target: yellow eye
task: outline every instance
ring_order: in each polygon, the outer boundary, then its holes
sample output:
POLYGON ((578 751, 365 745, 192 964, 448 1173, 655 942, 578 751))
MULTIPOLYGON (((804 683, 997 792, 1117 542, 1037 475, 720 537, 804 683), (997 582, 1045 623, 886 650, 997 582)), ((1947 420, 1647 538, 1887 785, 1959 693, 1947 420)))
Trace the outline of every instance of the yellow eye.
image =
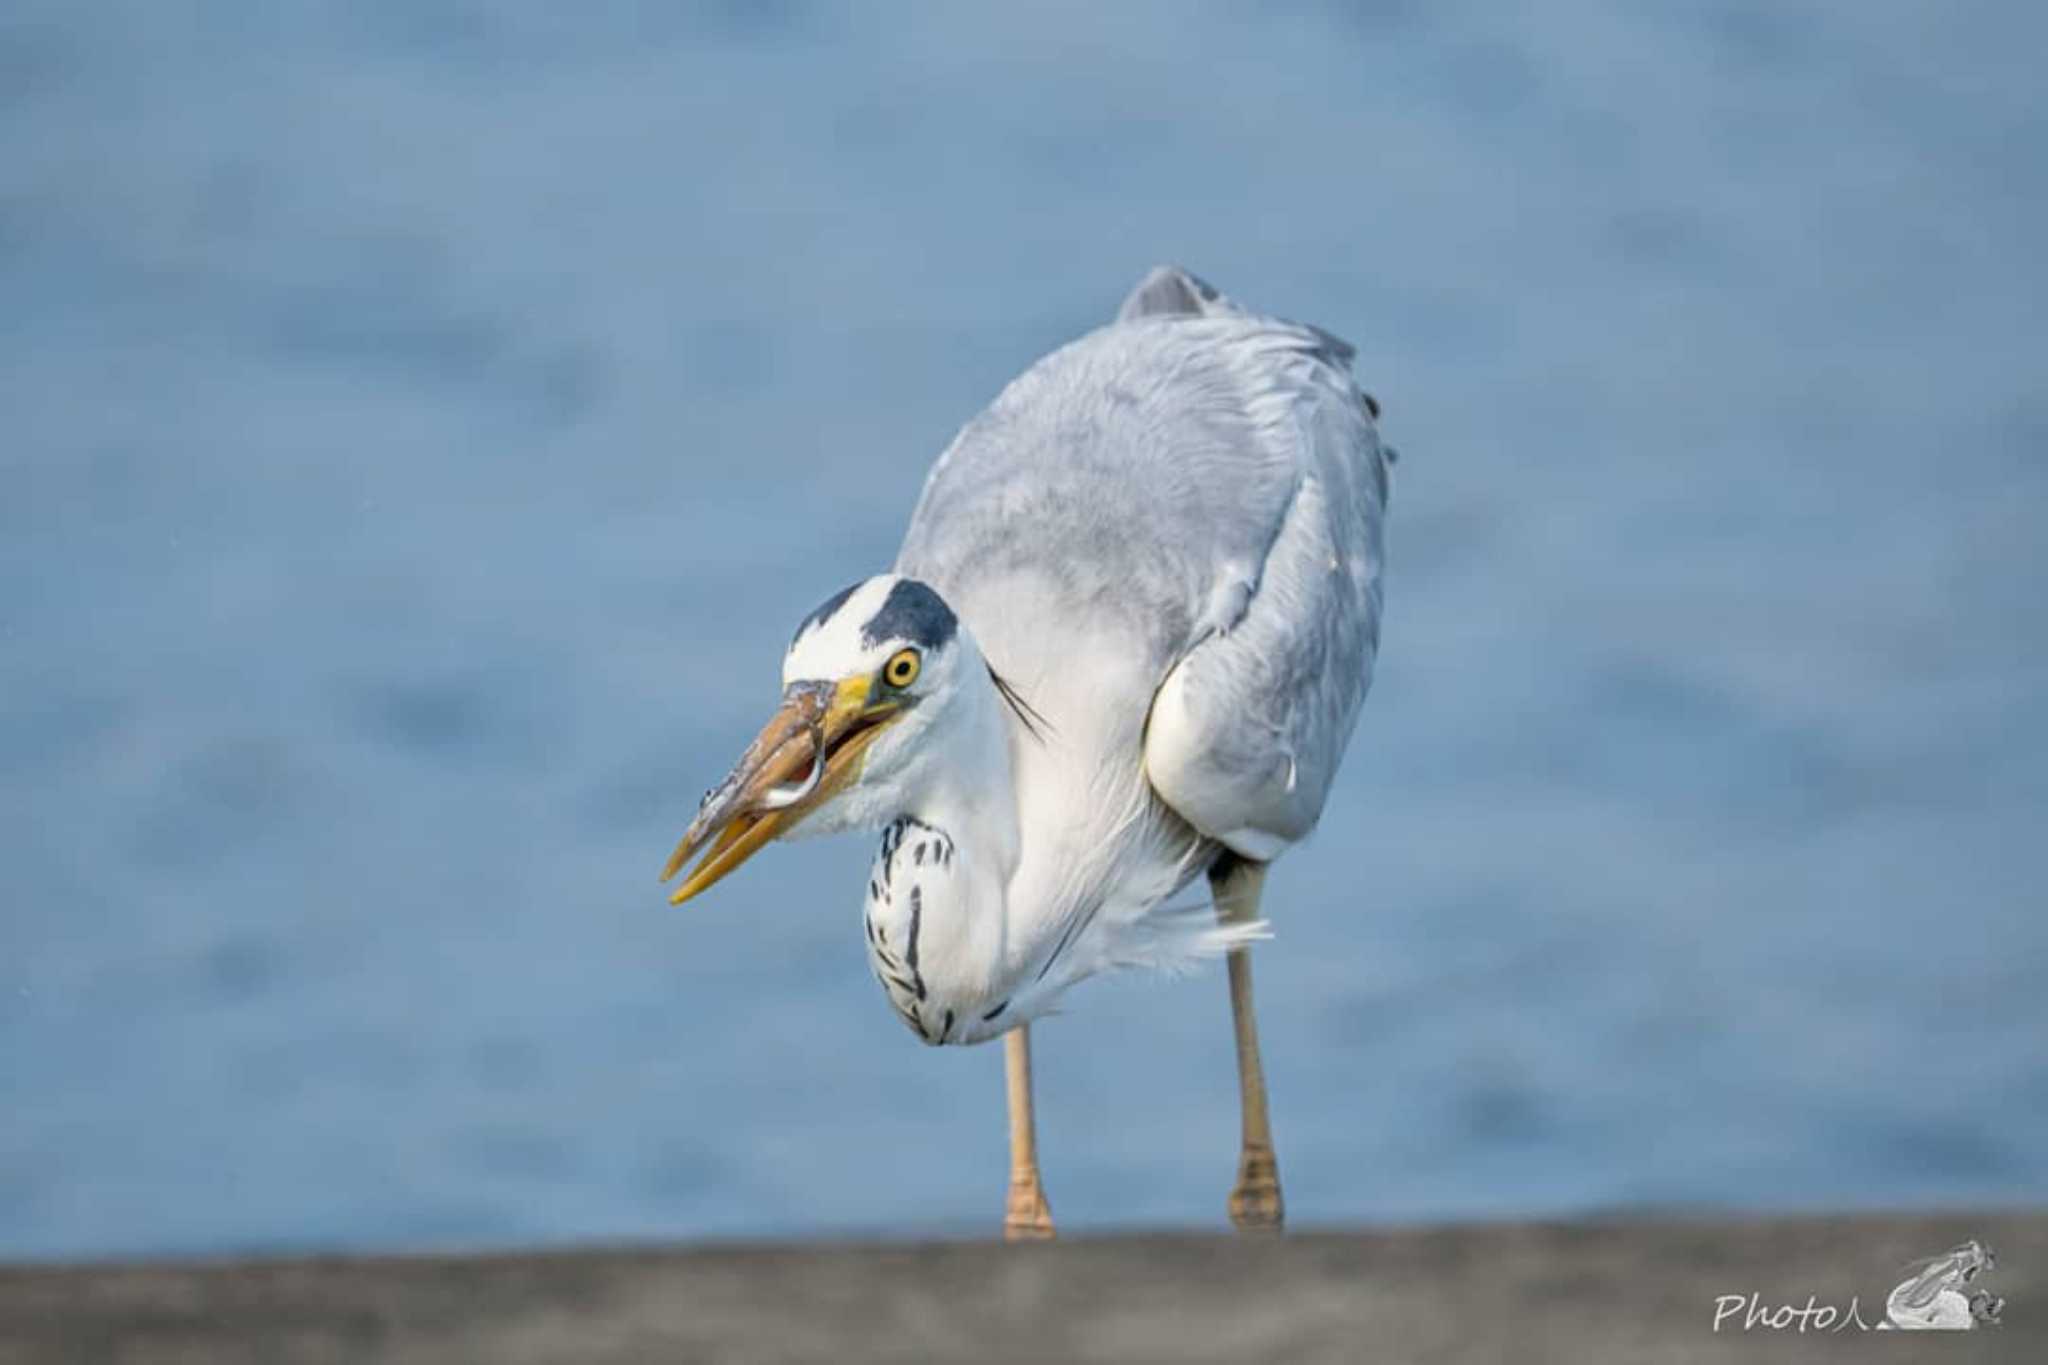
POLYGON ((905 648, 892 656, 884 667, 883 676, 888 685, 895 688, 906 688, 915 681, 920 671, 920 656, 915 648, 905 648))

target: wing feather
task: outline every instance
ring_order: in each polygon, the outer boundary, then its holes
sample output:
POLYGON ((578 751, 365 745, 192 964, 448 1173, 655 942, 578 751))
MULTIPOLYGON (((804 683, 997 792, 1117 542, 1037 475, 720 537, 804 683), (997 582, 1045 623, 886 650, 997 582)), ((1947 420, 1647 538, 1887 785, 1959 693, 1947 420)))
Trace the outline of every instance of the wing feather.
MULTIPOLYGON (((931 582, 968 624, 991 664, 1046 720, 1055 740, 1016 751, 1025 828, 1080 832, 1128 817, 1133 798, 1185 829, 1182 839, 1220 842, 1249 857, 1270 858, 1314 825, 1366 691, 1378 635, 1382 525, 1388 466, 1370 410, 1349 374, 1350 347, 1321 330, 1250 313, 1188 273, 1169 267, 1148 274, 1112 323, 1039 360, 964 428, 931 470, 899 555, 897 571, 931 582), (1032 813, 1040 798, 1060 808, 1032 813)), ((1069 847, 1039 850, 1070 881, 1079 854, 1069 847)))

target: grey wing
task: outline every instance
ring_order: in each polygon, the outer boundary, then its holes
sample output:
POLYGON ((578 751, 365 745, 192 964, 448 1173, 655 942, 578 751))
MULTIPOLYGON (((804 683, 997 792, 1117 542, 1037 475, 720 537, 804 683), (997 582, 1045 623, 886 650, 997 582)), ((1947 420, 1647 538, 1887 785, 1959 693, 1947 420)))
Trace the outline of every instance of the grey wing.
POLYGON ((1112 324, 1039 361, 966 428, 934 467, 898 558, 898 570, 930 581, 962 614, 990 659, 1056 727, 1138 747, 1154 792, 1199 831, 1250 857, 1270 858, 1314 825, 1366 690, 1377 640, 1386 463, 1369 409, 1348 374, 1349 347, 1317 329, 1250 314, 1187 272, 1165 267, 1146 276, 1112 324))
POLYGON ((1153 703, 1145 744, 1146 771, 1160 797, 1198 830, 1246 857, 1269 860, 1310 831, 1319 817, 1370 683, 1379 635, 1389 455, 1378 441, 1373 404, 1351 383, 1349 346, 1311 328, 1318 341, 1311 364, 1270 369, 1263 376, 1266 402, 1282 401, 1293 420, 1266 427, 1269 438, 1291 443, 1299 474, 1238 618, 1195 643, 1167 674, 1153 703))

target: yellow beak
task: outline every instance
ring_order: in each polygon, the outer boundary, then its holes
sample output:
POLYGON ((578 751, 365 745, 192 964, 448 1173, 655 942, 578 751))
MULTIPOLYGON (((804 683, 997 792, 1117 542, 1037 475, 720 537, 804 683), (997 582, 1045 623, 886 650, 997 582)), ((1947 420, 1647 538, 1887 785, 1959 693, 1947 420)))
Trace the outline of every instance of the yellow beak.
POLYGON ((677 906, 715 885, 780 833, 787 831, 858 776, 868 745, 903 712, 900 701, 870 702, 871 679, 864 676, 838 682, 796 682, 786 688, 781 705, 725 778, 706 797, 664 869, 660 880, 667 882, 709 842, 711 848, 669 898, 677 906))

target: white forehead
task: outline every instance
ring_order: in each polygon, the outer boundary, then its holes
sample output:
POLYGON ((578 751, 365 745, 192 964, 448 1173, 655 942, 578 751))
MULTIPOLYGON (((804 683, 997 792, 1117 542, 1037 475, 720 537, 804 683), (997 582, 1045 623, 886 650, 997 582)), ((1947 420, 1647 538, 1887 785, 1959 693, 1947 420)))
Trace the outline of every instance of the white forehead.
POLYGON ((869 622, 876 619, 898 583, 904 580, 897 574, 875 576, 826 601, 801 623, 785 657, 782 682, 840 678, 879 668, 895 644, 890 640, 878 640, 869 645, 863 635, 869 622))

